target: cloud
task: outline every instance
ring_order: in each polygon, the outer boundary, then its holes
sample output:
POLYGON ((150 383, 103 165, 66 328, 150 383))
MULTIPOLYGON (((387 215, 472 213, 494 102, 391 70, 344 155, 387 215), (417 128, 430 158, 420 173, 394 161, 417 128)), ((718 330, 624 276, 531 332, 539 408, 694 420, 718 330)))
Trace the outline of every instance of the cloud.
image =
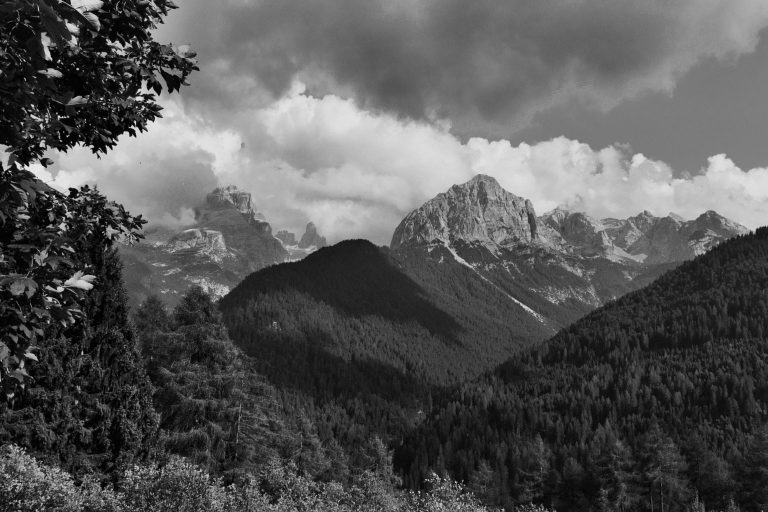
POLYGON ((396 0, 364 2, 357 0, 222 0, 214 7, 207 0, 186 0, 161 34, 180 41, 190 40, 199 51, 204 70, 195 77, 189 100, 208 116, 223 118, 243 108, 259 108, 282 96, 297 79, 305 83, 312 94, 321 97, 330 93, 354 99, 367 110, 381 110, 412 119, 448 120, 457 134, 502 137, 526 126, 536 112, 574 99, 603 110, 647 91, 672 91, 678 79, 704 58, 726 59, 754 50, 761 30, 768 24, 768 4, 763 0, 680 0, 641 2, 634 0, 506 0, 422 0, 396 0))
POLYGON ((80 148, 55 156, 55 166, 47 170, 38 167, 34 171, 43 179, 61 190, 86 184, 97 185, 106 196, 123 204, 134 214, 142 214, 154 222, 174 227, 191 223, 191 209, 200 203, 201 195, 218 184, 217 173, 236 164, 242 142, 237 134, 228 130, 214 130, 201 120, 186 113, 178 100, 165 100, 164 119, 150 126, 150 131, 133 138, 126 136, 120 139, 116 149, 98 160, 88 149, 80 148))
POLYGON ((180 101, 167 102, 166 116, 137 138, 122 140, 115 151, 99 161, 82 149, 61 157, 55 172, 38 170, 41 175, 61 187, 95 182, 111 198, 125 203, 131 211, 148 215, 151 221, 177 227, 192 222, 192 208, 202 202, 206 193, 218 184, 234 184, 252 193, 256 207, 264 213, 275 230, 287 228, 300 234, 307 220, 315 221, 321 233, 333 241, 361 237, 386 245, 396 225, 407 213, 435 195, 482 172, 494 176, 509 191, 532 200, 539 214, 562 204, 597 217, 627 217, 648 209, 658 216, 674 212, 691 219, 711 208, 754 229, 768 220, 768 168, 742 169, 724 155, 712 156, 697 175, 681 178, 666 163, 633 153, 629 147, 614 145, 599 149, 562 136, 534 144, 515 145, 504 139, 472 138, 465 142, 444 128, 424 121, 405 120, 393 114, 368 112, 351 100, 332 95, 318 98, 307 95, 298 83, 289 94, 266 107, 240 112, 239 117, 249 120, 249 134, 259 134, 256 144, 242 144, 249 137, 229 129, 220 130, 189 113, 180 101))

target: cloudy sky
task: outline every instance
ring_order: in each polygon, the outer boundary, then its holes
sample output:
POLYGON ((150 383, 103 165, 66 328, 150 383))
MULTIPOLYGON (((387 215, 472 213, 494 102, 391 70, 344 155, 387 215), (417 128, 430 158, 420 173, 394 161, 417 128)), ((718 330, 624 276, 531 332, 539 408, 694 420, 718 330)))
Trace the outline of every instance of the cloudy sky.
POLYGON ((99 160, 83 150, 60 156, 49 178, 63 187, 93 181, 112 198, 162 224, 182 225, 191 221, 191 210, 215 184, 234 184, 250 192, 275 229, 298 230, 311 219, 331 241, 360 236, 385 244, 402 216, 439 192, 480 172, 493 175, 510 191, 533 200, 539 214, 562 203, 596 216, 630 216, 647 209, 660 216, 673 211, 689 219, 711 208, 752 228, 768 223, 768 30, 768 2, 761 0, 379 0, 178 0, 179 7, 158 32, 158 39, 177 44, 190 43, 198 53, 201 69, 179 96, 162 98, 166 116, 138 139, 124 138, 113 153, 99 160))

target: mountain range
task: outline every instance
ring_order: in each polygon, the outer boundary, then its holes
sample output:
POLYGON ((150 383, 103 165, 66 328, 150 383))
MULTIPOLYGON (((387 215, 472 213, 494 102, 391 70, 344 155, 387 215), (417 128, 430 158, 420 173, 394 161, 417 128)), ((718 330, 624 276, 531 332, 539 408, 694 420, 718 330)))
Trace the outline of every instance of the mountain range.
POLYGON ((595 219, 583 213, 559 208, 538 217, 531 201, 504 190, 494 178, 479 174, 465 184, 455 185, 407 215, 395 230, 390 246, 395 251, 407 249, 418 251, 426 258, 439 262, 451 259, 463 264, 527 309, 530 314, 555 329, 565 326, 601 304, 647 284, 667 270, 710 249, 728 238, 749 232, 746 228, 710 210, 693 220, 686 221, 673 214, 666 217, 656 217, 646 211, 627 219, 595 219))
POLYGON ((291 358, 291 351, 306 345, 347 363, 365 361, 425 382, 444 385, 462 381, 487 371, 525 347, 544 340, 600 305, 645 285, 668 270, 734 236, 748 232, 745 228, 711 211, 687 222, 678 216, 656 217, 646 211, 627 219, 598 219, 562 208, 538 216, 532 202, 506 191, 494 178, 480 174, 463 184, 455 185, 408 214, 395 229, 389 249, 363 240, 346 241, 308 256, 326 242, 311 222, 300 240, 286 230, 273 235, 271 227, 253 205, 251 195, 234 187, 217 188, 195 212, 195 224, 177 233, 159 229, 149 232, 145 243, 122 249, 127 288, 137 303, 152 292, 171 303, 195 283, 220 298, 233 337, 248 353, 291 358))
POLYGON ((223 296, 249 274, 267 266, 302 258, 326 244, 325 238, 319 235, 314 224, 310 222, 298 243, 295 234, 283 230, 274 235, 271 226, 262 214, 256 210, 250 193, 229 186, 217 188, 207 195, 204 202, 194 209, 195 217, 194 223, 179 230, 156 226, 146 230, 144 242, 131 246, 121 246, 120 251, 125 271, 125 282, 132 303, 136 305, 152 294, 159 295, 168 305, 175 305, 179 299, 191 286, 198 285, 216 298, 223 296))

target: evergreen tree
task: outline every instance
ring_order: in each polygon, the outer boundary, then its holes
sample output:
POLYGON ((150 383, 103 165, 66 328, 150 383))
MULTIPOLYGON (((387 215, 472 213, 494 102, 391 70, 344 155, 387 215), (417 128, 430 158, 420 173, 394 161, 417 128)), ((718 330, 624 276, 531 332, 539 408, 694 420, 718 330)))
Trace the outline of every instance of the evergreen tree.
POLYGON ((80 253, 94 273, 99 286, 90 293, 84 304, 84 321, 70 328, 48 329, 48 343, 39 348, 40 361, 31 368, 32 386, 14 400, 0 416, 0 441, 18 443, 45 460, 54 460, 74 472, 97 471, 114 474, 140 458, 150 455, 153 448, 158 421, 152 405, 152 389, 144 369, 135 334, 128 321, 125 291, 122 286, 120 262, 114 249, 104 249, 103 243, 97 239, 80 253))
POLYGON ((768 510, 768 427, 763 427, 754 434, 745 453, 743 468, 741 472, 740 482, 742 490, 743 499, 742 501, 749 510, 768 510))

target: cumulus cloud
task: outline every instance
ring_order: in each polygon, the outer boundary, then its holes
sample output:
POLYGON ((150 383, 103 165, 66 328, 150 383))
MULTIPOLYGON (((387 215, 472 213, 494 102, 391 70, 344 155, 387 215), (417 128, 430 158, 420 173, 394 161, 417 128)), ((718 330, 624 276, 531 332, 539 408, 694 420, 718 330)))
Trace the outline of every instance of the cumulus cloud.
POLYGON ((191 223, 193 219, 191 209, 200 203, 200 196, 217 185, 216 173, 237 165, 242 142, 237 134, 229 130, 214 130, 200 119, 186 113, 178 100, 165 100, 164 119, 150 126, 150 131, 133 138, 126 136, 119 141, 117 148, 99 160, 87 149, 79 148, 55 157, 56 165, 48 170, 36 167, 35 172, 45 181, 62 190, 86 184, 96 185, 108 197, 123 204, 134 214, 142 214, 153 222, 175 227, 191 223))
POLYGON ((534 144, 513 144, 503 139, 472 138, 465 142, 444 128, 427 122, 403 120, 395 115, 367 111, 351 100, 332 95, 317 98, 308 95, 297 85, 290 94, 266 107, 245 111, 240 116, 249 119, 250 133, 259 133, 258 143, 242 146, 247 137, 231 130, 219 130, 185 112, 181 103, 170 103, 167 116, 139 138, 123 140, 116 151, 98 162, 85 152, 75 152, 60 159, 60 171, 48 177, 61 186, 95 181, 110 197, 123 201, 135 211, 147 213, 156 222, 181 224, 192 221, 191 210, 215 184, 235 184, 252 193, 257 206, 277 230, 287 228, 299 232, 310 219, 332 241, 361 236, 385 245, 399 221, 411 210, 456 183, 467 181, 479 171, 496 177, 507 190, 532 200, 539 214, 562 204, 598 217, 626 217, 647 209, 659 216, 674 212, 691 219, 711 208, 754 229, 768 220, 768 168, 742 169, 724 155, 712 156, 696 176, 680 177, 666 163, 632 152, 629 147, 614 145, 599 149, 562 136, 534 144))
POLYGON ((355 98, 365 109, 382 110, 413 119, 447 120, 460 135, 506 136, 527 124, 536 112, 574 99, 604 110, 645 91, 671 91, 679 78, 702 59, 732 57, 754 50, 761 31, 768 23, 768 4, 763 0, 671 0, 667 2, 627 0, 563 0, 557 1, 499 0, 395 0, 364 2, 357 0, 220 0, 214 8, 208 0, 186 0, 163 35, 193 40, 204 66, 190 97, 209 116, 225 116, 242 108, 263 106, 282 94, 299 78, 317 97, 330 93, 355 98))

